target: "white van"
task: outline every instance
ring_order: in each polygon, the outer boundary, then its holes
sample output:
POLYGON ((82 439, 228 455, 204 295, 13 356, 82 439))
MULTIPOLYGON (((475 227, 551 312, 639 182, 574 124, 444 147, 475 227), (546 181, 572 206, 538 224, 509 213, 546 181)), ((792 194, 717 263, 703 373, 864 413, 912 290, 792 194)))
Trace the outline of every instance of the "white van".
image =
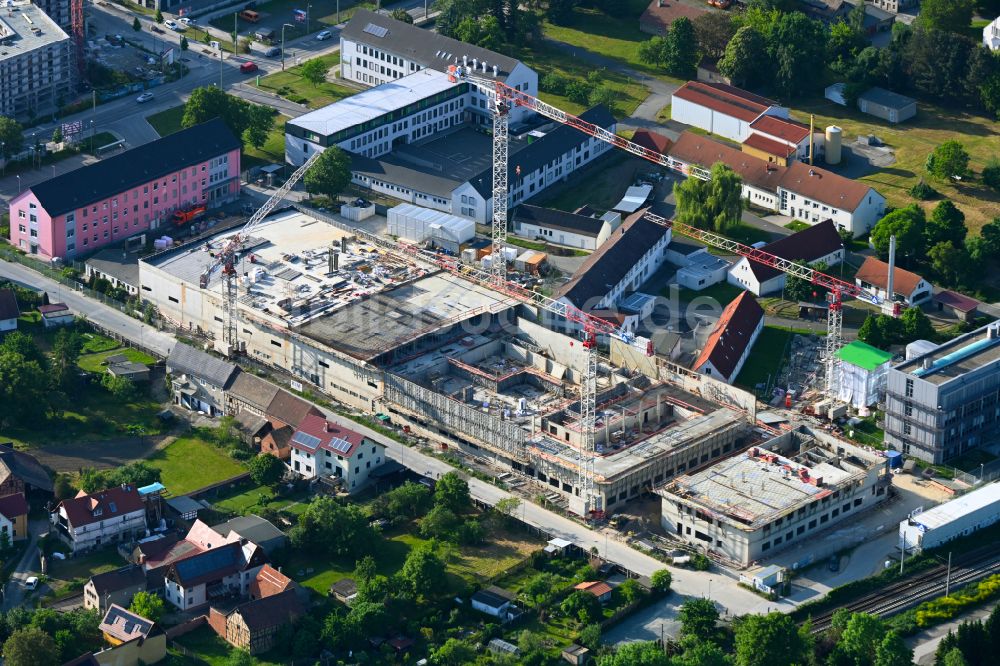
POLYGON ((34 576, 29 576, 25 581, 24 585, 26 590, 35 590, 37 587, 39 581, 38 577, 34 576))

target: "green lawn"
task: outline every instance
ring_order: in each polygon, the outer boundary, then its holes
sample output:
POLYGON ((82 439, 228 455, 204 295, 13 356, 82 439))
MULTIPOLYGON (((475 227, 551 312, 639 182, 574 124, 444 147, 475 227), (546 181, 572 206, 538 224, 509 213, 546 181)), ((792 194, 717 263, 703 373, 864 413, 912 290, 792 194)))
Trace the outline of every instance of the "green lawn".
POLYGON ((150 465, 160 469, 162 482, 173 495, 181 495, 240 474, 246 471, 244 467, 213 445, 199 438, 189 436, 178 439, 149 458, 150 465))
MULTIPOLYGON (((264 77, 260 81, 260 88, 274 92, 295 103, 306 103, 311 109, 320 108, 358 92, 357 90, 331 82, 325 82, 318 85, 314 85, 303 78, 301 74, 302 64, 264 77)), ((326 66, 328 70, 338 66, 340 61, 338 52, 330 55, 311 59, 322 61, 326 66)))
POLYGON ((800 220, 794 220, 784 226, 794 232, 798 232, 808 228, 812 226, 800 220))
POLYGON ((981 184, 977 176, 989 158, 1000 154, 1000 125, 993 119, 931 104, 919 103, 917 116, 896 126, 856 110, 843 107, 824 99, 814 99, 793 110, 799 119, 807 119, 810 113, 814 113, 817 127, 836 125, 842 128, 845 147, 858 136, 874 134, 895 151, 896 164, 859 179, 877 189, 887 199, 889 205, 896 207, 917 203, 930 212, 939 200, 923 202, 912 198, 908 191, 922 176, 926 178, 925 161, 934 148, 948 139, 960 141, 971 156, 970 169, 976 173, 976 178, 960 185, 928 179, 929 183, 946 199, 952 200, 965 214, 967 227, 974 232, 992 219, 1000 216, 1000 196, 981 184))
POLYGON ((123 355, 131 361, 151 365, 156 364, 156 359, 148 354, 132 348, 124 348, 99 353, 82 355, 78 362, 78 366, 84 371, 103 374, 106 369, 105 361, 109 356, 118 355, 123 355))
POLYGON ((106 548, 84 556, 72 557, 66 560, 59 560, 53 557, 48 560, 49 564, 48 574, 50 579, 49 584, 53 591, 53 595, 57 597, 73 588, 82 586, 91 576, 113 570, 125 566, 126 563, 114 548, 106 548))
MULTIPOLYGON (((745 290, 727 282, 721 282, 698 291, 685 288, 679 288, 679 301, 689 303, 696 298, 703 297, 712 298, 716 300, 724 306, 740 295, 745 290)), ((669 298, 669 287, 663 290, 663 295, 669 298)))
MULTIPOLYGON (((194 664, 200 666, 227 666, 231 661, 231 656, 234 651, 231 645, 222 639, 209 626, 204 626, 175 640, 172 650, 173 654, 186 657, 185 664, 194 664)), ((286 648, 279 648, 262 655, 255 655, 253 663, 257 666, 276 666, 287 663, 287 658, 279 654, 273 654, 284 650, 286 648)))
POLYGON ((975 474, 979 473, 981 464, 988 464, 994 461, 998 457, 986 451, 981 449, 973 449, 949 461, 947 465, 966 472, 975 474))
POLYGON ((649 171, 653 167, 641 159, 622 152, 613 151, 600 157, 593 163, 576 172, 573 178, 564 183, 558 183, 531 200, 532 204, 544 206, 566 211, 573 211, 586 203, 597 210, 606 211, 618 203, 637 173, 643 170, 649 171))
MULTIPOLYGON (((774 234, 746 224, 740 223, 726 230, 722 235, 730 239, 737 241, 746 245, 751 245, 758 242, 769 242, 775 239, 774 234)), ((730 255, 732 253, 709 246, 708 250, 711 254, 720 255, 730 255)), ((680 231, 674 231, 679 235, 684 236, 680 231)))
POLYGON ((211 502, 218 510, 241 515, 260 512, 266 510, 283 511, 297 515, 306 509, 309 493, 305 492, 285 497, 278 496, 267 487, 256 485, 251 483, 239 487, 230 492, 221 494, 219 498, 211 502))
POLYGON ((793 333, 786 329, 769 326, 765 326, 754 345, 750 354, 736 379, 735 384, 751 391, 759 384, 773 383, 776 377, 785 361, 787 349, 793 333))
POLYGON ((85 354, 96 353, 116 349, 120 347, 120 343, 113 339, 96 333, 83 333, 82 336, 84 340, 82 351, 85 354))
POLYGON ((184 112, 184 105, 173 107, 146 117, 147 121, 161 137, 177 132, 181 129, 181 124, 184 112))
POLYGON ((544 20, 542 30, 544 36, 605 57, 638 71, 680 84, 684 82, 668 76, 662 69, 643 63, 638 56, 639 45, 652 37, 639 30, 639 17, 649 4, 648 0, 620 0, 614 4, 614 11, 610 13, 591 7, 578 7, 574 9, 572 21, 566 26, 558 26, 544 20))

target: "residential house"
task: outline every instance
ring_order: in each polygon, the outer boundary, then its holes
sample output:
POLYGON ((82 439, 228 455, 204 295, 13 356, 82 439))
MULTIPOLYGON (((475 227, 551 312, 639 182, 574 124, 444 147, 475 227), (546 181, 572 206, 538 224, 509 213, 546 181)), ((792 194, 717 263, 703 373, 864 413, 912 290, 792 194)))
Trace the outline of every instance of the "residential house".
POLYGON ((859 109, 864 113, 878 117, 891 123, 899 123, 915 116, 917 112, 917 103, 915 99, 878 87, 872 87, 858 97, 857 104, 859 109))
MULTIPOLYGON (((612 234, 611 238, 586 259, 570 280, 556 291, 554 298, 587 312, 614 310, 626 293, 635 291, 666 261, 666 251, 671 239, 670 229, 646 217, 644 209, 628 217, 619 229, 612 234)), ((576 330, 576 323, 564 321, 557 324, 567 331, 576 330)))
POLYGON ((54 303, 52 304, 40 305, 36 308, 41 315, 44 328, 49 329, 71 325, 75 322, 75 316, 65 303, 54 303))
POLYGON ((639 18, 639 27, 642 32, 654 35, 662 35, 666 34, 673 22, 679 18, 685 18, 692 20, 707 13, 707 9, 681 0, 652 0, 639 18))
POLYGON ((983 46, 991 51, 996 51, 1000 50, 1000 17, 987 24, 983 29, 983 46))
POLYGON ((258 572, 251 583, 249 589, 249 595, 250 599, 259 599, 279 594, 288 590, 299 589, 297 584, 278 570, 274 568, 269 564, 265 564, 258 572))
POLYGON ((201 411, 211 416, 215 416, 224 413, 225 405, 225 393, 239 370, 237 366, 183 343, 178 342, 171 350, 166 362, 166 368, 171 377, 171 382, 174 398, 174 403, 193 411, 201 411))
POLYGON ((385 446, 357 432, 327 420, 324 416, 308 415, 299 425, 291 439, 291 468, 306 479, 321 477, 342 480, 344 491, 354 492, 364 486, 372 469, 382 464, 385 459, 385 446))
POLYGON ((21 493, 27 496, 34 492, 41 492, 51 494, 53 490, 53 483, 48 473, 35 457, 25 452, 13 449, 13 443, 1 443, 0 448, 0 497, 13 494, 21 493))
MULTIPOLYGON (((833 266, 843 261, 845 252, 842 239, 831 221, 827 220, 772 242, 762 247, 763 251, 782 258, 811 265, 822 263, 828 266, 833 266)), ((730 271, 728 279, 729 283, 747 290, 757 296, 778 292, 785 286, 786 274, 776 268, 743 257, 739 259, 730 271)))
POLYGON ((512 616, 513 603, 515 599, 515 595, 507 590, 494 586, 489 587, 476 591, 470 598, 472 608, 503 621, 509 620, 512 616))
MULTIPOLYGON (((897 266, 893 273, 893 290, 892 301, 904 304, 909 307, 923 302, 932 296, 933 286, 920 276, 897 266)), ((887 299, 887 293, 889 269, 888 264, 874 257, 868 256, 855 275, 855 284, 861 288, 874 292, 880 299, 887 299)))
POLYGON ((126 484, 89 494, 81 492, 74 498, 61 501, 49 517, 57 533, 71 548, 74 553, 86 551, 110 544, 129 541, 144 534, 147 528, 146 507, 134 485, 126 484))
POLYGON ((600 218, 586 216, 522 203, 514 212, 512 217, 516 235, 533 240, 538 239, 555 244, 588 250, 594 250, 605 242, 621 221, 621 214, 609 213, 600 218))
POLYGON ((96 609, 101 613, 106 613, 114 605, 128 607, 136 593, 146 590, 147 576, 146 572, 142 566, 137 564, 132 564, 107 572, 93 575, 83 587, 83 605, 85 609, 92 610, 96 609))
POLYGON ((117 248, 106 248, 87 258, 85 262, 85 274, 88 279, 95 278, 106 280, 114 287, 125 291, 131 295, 138 295, 140 290, 138 254, 117 248))
POLYGON ((263 550, 253 543, 243 543, 235 542, 222 545, 190 556, 170 564, 165 571, 165 599, 180 610, 185 611, 202 607, 216 599, 246 596, 253 578, 266 561, 263 550))
POLYGON ((98 652, 94 656, 99 664, 118 666, 138 666, 142 664, 154 664, 165 658, 167 653, 166 634, 157 624, 114 603, 107 611, 98 627, 111 649, 98 652))
POLYGON ((323 414, 320 410, 306 401, 250 373, 240 372, 233 381, 231 387, 226 391, 227 412, 236 416, 237 423, 247 440, 258 447, 262 453, 268 453, 287 461, 291 454, 290 440, 295 428, 307 414, 323 414))
POLYGON ((213 531, 230 541, 238 539, 244 539, 260 546, 268 556, 272 556, 276 552, 286 547, 289 542, 287 535, 269 521, 259 516, 251 514, 244 516, 239 516, 228 521, 212 527, 213 531))
POLYGON ((753 206, 792 217, 811 224, 831 219, 840 230, 848 230, 856 237, 868 232, 882 216, 885 208, 885 198, 867 184, 844 177, 816 166, 794 160, 785 166, 759 158, 703 136, 684 131, 673 145, 669 155, 673 168, 687 175, 698 169, 707 169, 717 162, 723 162, 742 178, 743 196, 753 206))
POLYGON ((744 291, 726 306, 700 354, 691 369, 696 372, 707 375, 731 384, 739 374, 764 326, 764 311, 751 294, 744 291))
POLYGON ((740 143, 749 137, 751 124, 762 116, 773 115, 786 119, 789 114, 788 108, 781 106, 775 101, 726 84, 689 81, 672 94, 671 118, 675 120, 740 143))
MULTIPOLYGON (((459 64, 477 70, 478 76, 497 80, 515 89, 533 96, 538 96, 538 76, 535 71, 520 61, 495 51, 463 42, 392 18, 388 15, 361 9, 355 12, 347 26, 341 31, 340 72, 342 79, 370 86, 383 84, 426 69, 445 71, 450 65, 459 64)), ((486 126, 491 125, 489 93, 474 86, 468 110, 473 116, 473 123, 486 126)), ((511 110, 512 123, 522 122, 531 114, 530 109, 516 108, 511 110)))
POLYGON ((17 329, 20 312, 15 293, 12 289, 0 289, 0 334, 17 329))
POLYGON ((21 541, 28 537, 28 517, 29 507, 23 492, 0 497, 0 534, 6 534, 9 542, 21 541))
POLYGON ((574 586, 575 590, 587 592, 595 596, 601 604, 606 604, 611 598, 613 590, 608 583, 601 581, 585 581, 574 586))
POLYGON ((268 651, 275 647, 278 632, 285 626, 293 622, 305 612, 302 602, 294 590, 289 590, 278 594, 242 603, 226 614, 213 607, 209 609, 209 624, 219 636, 238 649, 245 650, 254 655, 268 651))
POLYGON ((238 198, 240 190, 240 142, 221 119, 217 118, 46 180, 24 190, 10 201, 11 243, 28 253, 50 258, 68 258, 112 245, 119 246, 126 238, 155 229, 166 223, 174 211, 195 204, 218 206, 238 198))
POLYGON ((942 290, 934 295, 934 302, 939 312, 946 312, 959 319, 966 322, 971 322, 976 319, 979 303, 977 300, 950 290, 942 290))
POLYGON ((784 166, 795 160, 808 161, 811 152, 816 163, 825 155, 825 136, 823 132, 812 131, 809 125, 792 119, 766 115, 759 118, 750 124, 750 135, 741 145, 741 151, 764 160, 784 166))

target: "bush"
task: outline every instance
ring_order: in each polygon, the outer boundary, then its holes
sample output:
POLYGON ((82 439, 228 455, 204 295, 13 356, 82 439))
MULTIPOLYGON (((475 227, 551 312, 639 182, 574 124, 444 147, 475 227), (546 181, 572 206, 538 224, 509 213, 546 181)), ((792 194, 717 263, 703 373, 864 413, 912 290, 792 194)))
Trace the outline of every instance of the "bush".
POLYGON ((1000 159, 994 157, 990 159, 982 171, 982 179, 984 184, 996 191, 1000 192, 1000 159))
POLYGON ((543 76, 540 82, 540 87, 542 91, 556 95, 565 95, 567 86, 569 82, 567 78, 559 74, 552 72, 543 76))
POLYGON ((582 81, 572 81, 566 87, 566 97, 573 102, 582 105, 588 105, 591 90, 591 86, 582 81))
POLYGON ((938 624, 951 619, 963 612, 968 608, 982 603, 1000 595, 1000 573, 967 586, 950 596, 938 598, 922 603, 916 608, 915 619, 916 625, 922 628, 938 624))
POLYGON ((909 190, 909 194, 913 197, 920 200, 929 200, 939 195, 940 194, 921 177, 920 181, 909 190))

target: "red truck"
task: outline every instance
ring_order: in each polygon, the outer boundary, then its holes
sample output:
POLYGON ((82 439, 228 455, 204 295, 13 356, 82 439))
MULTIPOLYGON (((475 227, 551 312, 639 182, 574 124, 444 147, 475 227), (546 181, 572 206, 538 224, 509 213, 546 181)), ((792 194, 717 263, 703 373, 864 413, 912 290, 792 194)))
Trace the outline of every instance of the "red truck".
POLYGON ((178 210, 173 215, 173 221, 175 226, 180 227, 184 226, 190 223, 206 211, 206 206, 202 205, 197 205, 185 210, 178 210))

